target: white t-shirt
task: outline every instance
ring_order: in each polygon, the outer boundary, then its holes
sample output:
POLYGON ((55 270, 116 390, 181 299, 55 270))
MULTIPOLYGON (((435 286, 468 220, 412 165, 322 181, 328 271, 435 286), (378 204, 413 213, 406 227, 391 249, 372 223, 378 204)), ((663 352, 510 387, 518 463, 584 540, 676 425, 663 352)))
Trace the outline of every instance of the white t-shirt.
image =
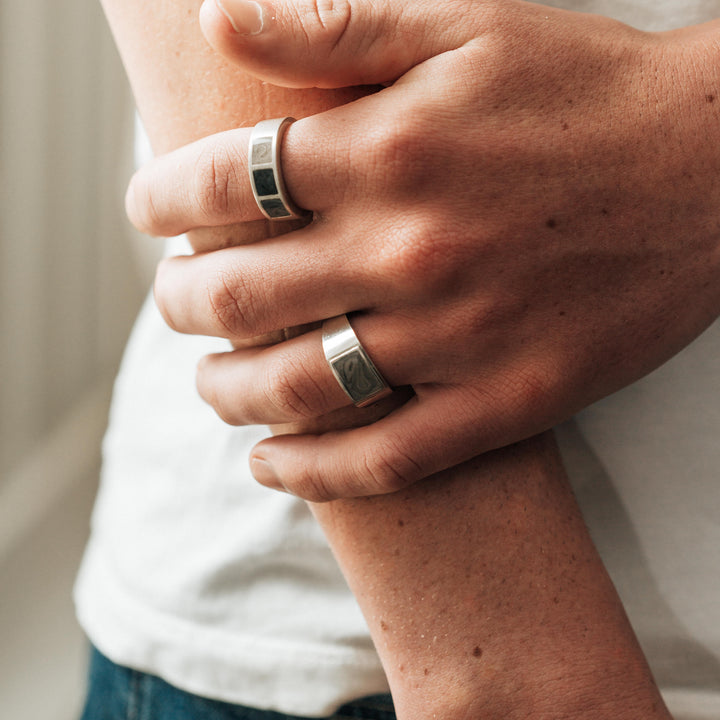
MULTIPOLYGON (((233 428, 223 424, 195 393, 195 365, 202 355, 227 348, 223 340, 178 335, 167 329, 150 298, 139 317, 118 378, 104 452, 101 489, 94 512, 91 537, 76 588, 78 618, 95 645, 114 661, 156 674, 186 691, 222 700, 299 715, 323 716, 345 701, 388 689, 361 613, 339 571, 324 538, 303 502, 258 486, 248 472, 248 450, 267 432, 263 427, 233 428)), ((592 407, 558 430, 566 464, 595 541, 616 583, 657 678, 679 720, 720 719, 720 407, 720 321, 692 345, 652 375, 592 407)), ((575 9, 600 12, 650 30, 690 25, 720 14, 719 0, 575 0, 575 9)), ((177 251, 189 251, 184 241, 175 241, 177 251)), ((570 8, 572 1, 547 3, 570 8)))

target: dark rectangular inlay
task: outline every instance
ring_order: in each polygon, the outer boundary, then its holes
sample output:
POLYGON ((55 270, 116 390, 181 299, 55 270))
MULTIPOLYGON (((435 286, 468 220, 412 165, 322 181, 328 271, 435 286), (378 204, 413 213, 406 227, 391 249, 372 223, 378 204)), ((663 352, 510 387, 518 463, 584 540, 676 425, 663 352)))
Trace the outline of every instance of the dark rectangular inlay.
POLYGON ((275 218, 290 217, 290 213, 288 213, 283 203, 278 199, 264 199, 260 201, 262 207, 271 218, 275 218))
POLYGON ((261 169, 259 170, 253 170, 253 177, 257 193, 261 196, 272 195, 277 195, 278 193, 277 187, 275 181, 273 169, 261 169))

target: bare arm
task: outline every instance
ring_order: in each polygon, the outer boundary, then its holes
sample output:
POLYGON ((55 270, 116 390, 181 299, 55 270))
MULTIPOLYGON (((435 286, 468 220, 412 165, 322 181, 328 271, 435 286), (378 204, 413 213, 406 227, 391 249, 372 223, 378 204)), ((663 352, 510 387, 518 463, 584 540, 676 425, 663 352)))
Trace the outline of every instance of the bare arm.
MULTIPOLYGON (((566 482, 551 438, 545 437, 487 455, 393 495, 312 506, 361 605, 388 674, 400 719, 417 720, 424 718, 664 718, 668 718, 613 589, 594 550, 566 482)), ((103 1, 129 74, 141 113, 156 152, 162 153, 216 131, 252 124, 263 117, 310 114, 350 99, 355 91, 292 91, 264 85, 238 72, 208 48, 197 27, 198 0, 165 0, 151 4, 134 0, 103 1)), ((191 239, 196 249, 208 249, 262 238, 267 229, 263 222, 192 232, 191 239)))
POLYGON ((552 438, 547 435, 481 457, 392 495, 329 503, 313 506, 365 613, 391 685, 400 718, 516 718, 633 719, 668 718, 615 591, 592 544, 564 474, 552 438))

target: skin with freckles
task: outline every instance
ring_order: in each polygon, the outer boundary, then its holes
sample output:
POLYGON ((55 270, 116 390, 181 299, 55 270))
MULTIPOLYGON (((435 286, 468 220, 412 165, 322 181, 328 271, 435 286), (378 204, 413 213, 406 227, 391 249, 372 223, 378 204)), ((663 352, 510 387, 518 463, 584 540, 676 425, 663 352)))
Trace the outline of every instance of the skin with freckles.
POLYGON ((394 494, 315 506, 355 593, 365 612, 388 675, 400 718, 565 719, 668 718, 612 586, 593 547, 564 476, 551 438, 546 436, 484 456, 394 494), (376 521, 357 526, 359 508, 374 514, 376 521), (400 568, 413 568, 411 581, 396 572, 400 568))
MULTIPOLYGON (((545 436, 489 454, 388 496, 334 501, 312 507, 361 605, 387 673, 401 720, 435 718, 629 720, 667 720, 668 716, 613 589, 594 550, 565 479, 552 438, 545 436)), ((292 92, 266 86, 245 76, 209 50, 196 25, 197 1, 167 0, 150 4, 134 0, 105 0, 104 4, 134 88, 139 107, 157 153, 223 129, 251 125, 260 117, 293 114, 299 117, 358 95, 357 90, 327 94, 316 91, 292 92)), ((192 232, 194 247, 205 250, 250 242, 266 235, 265 222, 232 223, 192 232)), ((181 182, 170 192, 182 195, 188 188, 181 182)), ((229 186, 243 184, 241 170, 229 186)), ((261 244, 282 243, 280 237, 261 244)))
MULTIPOLYGON (((517 2, 447 0, 442 8, 424 3, 323 3, 320 20, 309 3, 277 4, 260 34, 238 34, 213 2, 204 5, 200 21, 216 50, 267 81, 325 87, 372 82, 390 85, 356 102, 299 120, 286 133, 282 167, 292 197, 316 216, 310 226, 256 245, 163 263, 157 276, 156 293, 160 309, 175 330, 228 337, 239 347, 256 336, 346 313, 370 357, 391 385, 414 388, 410 399, 388 415, 352 431, 273 437, 255 447, 252 468, 259 481, 314 500, 390 492, 477 454, 539 433, 656 368, 701 333, 720 313, 720 161, 717 56, 720 22, 661 34, 643 33, 609 19, 517 2)), ((224 419, 232 423, 295 423, 339 412, 349 402, 327 366, 317 328, 286 343, 207 358, 199 370, 199 389, 224 419)), ((128 194, 128 212, 138 226, 159 233, 259 218, 245 175, 247 128, 204 139, 156 162, 136 175, 128 194)))

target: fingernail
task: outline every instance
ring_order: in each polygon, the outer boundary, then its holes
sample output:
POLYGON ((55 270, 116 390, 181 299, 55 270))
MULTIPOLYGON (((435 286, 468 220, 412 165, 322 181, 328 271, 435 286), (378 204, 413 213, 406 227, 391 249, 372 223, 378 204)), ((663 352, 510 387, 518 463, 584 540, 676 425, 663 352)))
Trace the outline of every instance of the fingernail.
POLYGON ((217 7, 228 19, 235 31, 240 34, 249 35, 255 35, 261 33, 264 25, 264 13, 261 5, 253 0, 215 0, 217 7))
POLYGON ((251 459, 250 464, 251 471, 255 479, 264 486, 280 491, 287 492, 276 473, 272 465, 265 459, 256 457, 251 459))

